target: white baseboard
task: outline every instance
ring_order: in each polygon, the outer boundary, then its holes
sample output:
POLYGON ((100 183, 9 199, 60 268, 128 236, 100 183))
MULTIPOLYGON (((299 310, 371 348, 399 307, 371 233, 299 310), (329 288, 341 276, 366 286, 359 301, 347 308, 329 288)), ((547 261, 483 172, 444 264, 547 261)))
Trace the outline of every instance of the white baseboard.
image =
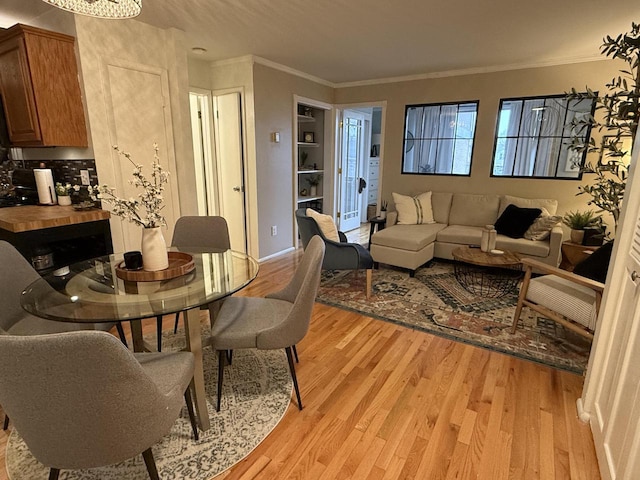
POLYGON ((262 258, 258 258, 258 262, 263 262, 283 255, 290 252, 294 251, 295 249, 294 247, 290 247, 286 249, 267 256, 262 258))

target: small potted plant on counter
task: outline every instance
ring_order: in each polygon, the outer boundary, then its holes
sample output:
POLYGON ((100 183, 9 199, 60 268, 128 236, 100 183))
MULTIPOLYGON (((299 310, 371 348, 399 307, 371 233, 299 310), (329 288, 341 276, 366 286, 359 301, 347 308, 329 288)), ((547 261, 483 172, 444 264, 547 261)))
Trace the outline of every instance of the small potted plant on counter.
POLYGON ((596 215, 593 210, 588 210, 583 212, 577 211, 572 211, 565 214, 563 218, 563 223, 571 229, 570 236, 571 243, 582 244, 586 228, 602 226, 602 218, 600 215, 596 215))
POLYGON ((74 189, 70 183, 63 184, 59 182, 56 182, 55 187, 55 191, 58 198, 58 204, 62 206, 68 206, 72 204, 71 199, 71 191, 74 189))

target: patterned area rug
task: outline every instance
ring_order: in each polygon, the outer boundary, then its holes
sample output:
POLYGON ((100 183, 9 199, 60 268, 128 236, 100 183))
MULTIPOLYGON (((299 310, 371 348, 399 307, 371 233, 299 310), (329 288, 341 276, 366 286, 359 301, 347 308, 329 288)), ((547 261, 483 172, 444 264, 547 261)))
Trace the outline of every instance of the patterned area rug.
MULTIPOLYGON (((206 432, 200 432, 199 442, 194 440, 185 406, 169 434, 160 442, 152 447, 160 478, 165 480, 174 479, 208 480, 242 460, 271 432, 283 417, 290 403, 293 387, 284 350, 267 351, 250 349, 234 351, 232 366, 225 366, 222 407, 218 414, 215 410, 217 371, 217 357, 211 348, 204 348, 204 366, 209 415, 211 420, 211 428, 206 432)), ((17 431, 13 430, 8 441, 6 452, 6 469, 11 480, 23 480, 44 479, 48 477, 48 469, 34 459, 17 431)), ((80 471, 61 470, 61 478, 68 480, 148 480, 148 476, 141 454, 134 458, 112 466, 80 471)), ((184 332, 178 331, 177 335, 164 333, 163 350, 176 350, 184 347, 184 332)))
POLYGON ((451 339, 467 343, 576 373, 582 373, 586 368, 591 343, 584 338, 527 308, 523 312, 516 334, 511 334, 510 330, 517 300, 517 290, 498 298, 489 299, 473 295, 460 286, 454 276, 452 263, 441 261, 433 261, 416 271, 415 278, 410 278, 406 270, 382 267, 373 273, 373 294, 369 301, 365 295, 365 276, 360 274, 358 280, 351 271, 324 271, 318 298, 320 302, 451 339))

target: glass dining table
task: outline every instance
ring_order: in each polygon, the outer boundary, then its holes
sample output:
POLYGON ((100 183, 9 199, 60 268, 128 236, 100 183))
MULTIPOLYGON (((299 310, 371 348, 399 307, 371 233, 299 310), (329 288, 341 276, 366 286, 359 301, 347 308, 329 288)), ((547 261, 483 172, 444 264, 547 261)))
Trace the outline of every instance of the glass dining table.
POLYGON ((198 252, 194 249, 182 248, 178 251, 191 255, 194 267, 187 273, 163 280, 146 281, 136 281, 120 273, 124 269, 123 254, 114 254, 83 261, 44 276, 29 285, 22 294, 21 303, 24 310, 34 315, 54 321, 80 323, 122 322, 130 320, 134 351, 140 352, 148 350, 142 334, 142 319, 183 312, 186 343, 186 349, 192 352, 195 358, 194 378, 191 386, 200 428, 206 431, 210 425, 205 395, 202 344, 199 307, 217 301, 238 291, 255 279, 259 268, 256 260, 246 254, 230 250, 215 252, 198 252))

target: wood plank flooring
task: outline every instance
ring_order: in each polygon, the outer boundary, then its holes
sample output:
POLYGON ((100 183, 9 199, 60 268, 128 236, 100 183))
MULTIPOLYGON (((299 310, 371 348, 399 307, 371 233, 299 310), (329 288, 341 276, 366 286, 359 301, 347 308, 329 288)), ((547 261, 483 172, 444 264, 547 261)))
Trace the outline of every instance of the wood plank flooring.
MULTIPOLYGON (((335 479, 444 479, 524 479, 600 479, 589 427, 578 420, 574 404, 582 389, 582 377, 489 351, 437 337, 320 304, 316 304, 309 333, 298 346, 300 361, 297 367, 304 409, 301 413, 293 401, 281 423, 245 460, 216 478, 225 480, 280 479, 330 480, 335 479)), ((299 260, 299 251, 261 264, 259 277, 241 294, 261 296, 286 284, 299 260)), ((4 465, 6 434, 0 435, 0 464, 4 465)), ((154 332, 155 321, 145 322, 145 331, 154 332)), ((165 317, 165 328, 172 328, 173 318, 165 317)), ((8 479, 4 469, 0 467, 0 480, 8 479)))

